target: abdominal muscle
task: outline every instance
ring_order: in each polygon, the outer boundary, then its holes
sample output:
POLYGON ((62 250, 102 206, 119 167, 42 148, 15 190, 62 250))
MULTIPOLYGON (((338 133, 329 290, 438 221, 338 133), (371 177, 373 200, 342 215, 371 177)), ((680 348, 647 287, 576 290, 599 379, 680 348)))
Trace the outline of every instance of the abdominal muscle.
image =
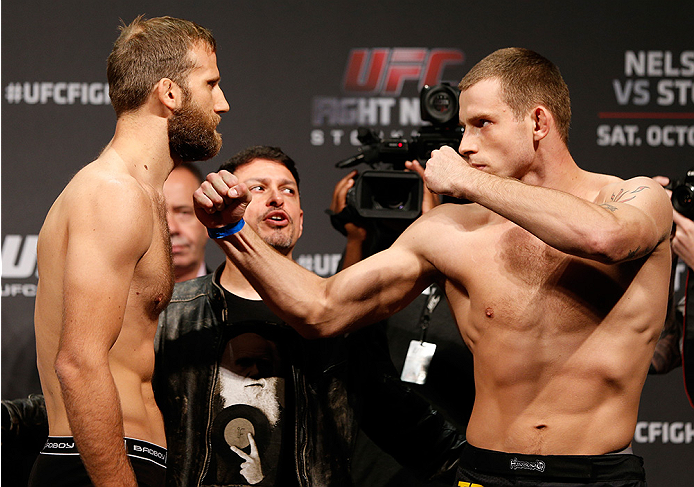
POLYGON ((512 453, 570 455, 597 455, 622 450, 630 444, 636 423, 639 400, 652 354, 665 317, 669 271, 669 255, 663 243, 648 259, 609 266, 567 255, 551 248, 523 230, 509 223, 480 227, 440 246, 439 255, 458 255, 456 260, 432 258, 435 266, 446 277, 445 288, 448 301, 463 338, 474 357, 475 402, 467 431, 467 440, 475 447, 512 453), (474 248, 474 252, 452 254, 459 248, 474 248))
POLYGON ((524 329, 502 324, 488 325, 471 345, 475 361, 476 399, 467 432, 467 439, 474 447, 514 453, 568 455, 597 455, 620 450, 629 445, 634 431, 640 395, 646 373, 648 351, 652 352, 647 336, 605 321, 598 325, 585 323, 583 327, 569 331, 554 324, 544 323, 540 320, 524 329), (643 360, 635 360, 634 354, 643 354, 643 360))
POLYGON ((122 406, 124 433, 126 437, 144 440, 166 448, 163 418, 154 398, 151 379, 154 364, 153 339, 142 342, 142 349, 135 354, 126 353, 121 357, 118 349, 112 349, 111 370, 119 395, 122 406), (132 363, 132 356, 137 356, 139 364, 135 369, 132 363))
MULTIPOLYGON (((124 436, 147 441, 165 448, 166 442, 162 415, 155 402, 151 380, 154 363, 153 332, 126 333, 127 326, 124 322, 124 329, 109 353, 109 367, 118 393, 123 420, 124 436)), ((73 436, 68 420, 59 382, 52 368, 53 359, 44 365, 40 359, 38 362, 47 409, 50 436, 73 436), (48 373, 43 373, 44 367, 48 373)), ((146 329, 156 330, 156 321, 145 323, 140 322, 137 325, 146 329)), ((37 343, 41 346, 44 342, 37 335, 37 343)), ((57 342, 54 346, 57 353, 57 342)), ((56 357, 54 353, 48 356, 56 357)))

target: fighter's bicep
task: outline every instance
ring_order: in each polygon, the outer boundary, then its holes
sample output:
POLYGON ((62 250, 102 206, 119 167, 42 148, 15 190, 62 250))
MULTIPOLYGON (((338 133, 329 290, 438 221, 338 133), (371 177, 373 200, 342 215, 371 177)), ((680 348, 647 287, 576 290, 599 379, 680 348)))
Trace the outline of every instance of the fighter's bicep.
POLYGON ((421 293, 428 286, 424 282, 429 278, 421 270, 420 260, 409 249, 393 246, 351 266, 325 282, 328 314, 328 322, 341 329, 363 326, 383 319, 402 309, 421 293), (349 322, 345 322, 345 317, 349 317, 349 322))

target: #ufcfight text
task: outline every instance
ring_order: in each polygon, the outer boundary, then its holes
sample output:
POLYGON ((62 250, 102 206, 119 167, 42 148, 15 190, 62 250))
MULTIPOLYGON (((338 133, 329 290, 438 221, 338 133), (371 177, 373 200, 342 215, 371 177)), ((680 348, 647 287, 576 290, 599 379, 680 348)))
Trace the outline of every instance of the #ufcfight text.
POLYGON ((82 82, 10 82, 5 87, 5 99, 10 104, 17 104, 24 103, 32 105, 53 103, 57 105, 110 105, 108 84, 97 82, 88 83, 82 82))

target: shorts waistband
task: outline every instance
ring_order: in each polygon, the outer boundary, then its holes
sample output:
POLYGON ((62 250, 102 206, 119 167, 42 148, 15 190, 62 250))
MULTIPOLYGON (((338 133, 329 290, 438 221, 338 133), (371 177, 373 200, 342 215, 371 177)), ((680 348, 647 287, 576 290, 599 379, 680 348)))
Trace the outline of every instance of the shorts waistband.
POLYGON ((472 470, 502 476, 530 477, 542 479, 558 478, 567 479, 596 480, 636 479, 645 481, 645 473, 642 458, 632 454, 615 453, 603 455, 588 456, 580 455, 528 455, 480 449, 466 443, 463 449, 460 466, 472 470))
MULTIPOLYGON (((131 438, 124 438, 124 443, 126 448, 126 452, 129 457, 138 458, 152 462, 162 467, 166 468, 167 454, 167 449, 152 443, 142 440, 131 438)), ((73 437, 54 437, 50 436, 47 440, 40 454, 51 455, 80 455, 77 448, 73 437)))

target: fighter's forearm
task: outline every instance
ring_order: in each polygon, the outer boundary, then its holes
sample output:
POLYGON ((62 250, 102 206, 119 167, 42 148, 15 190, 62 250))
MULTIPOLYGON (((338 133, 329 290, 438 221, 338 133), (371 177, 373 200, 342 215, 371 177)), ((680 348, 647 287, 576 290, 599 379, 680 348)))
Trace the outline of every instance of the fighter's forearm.
POLYGON ((280 254, 263 242, 252 229, 246 226, 243 230, 229 237, 217 241, 224 252, 237 266, 274 312, 305 337, 312 338, 337 335, 379 320, 410 302, 402 297, 410 293, 413 300, 426 285, 415 280, 408 282, 406 273, 417 274, 412 265, 406 270, 401 269, 409 265, 396 257, 392 262, 387 256, 360 262, 325 280, 280 254), (398 275, 400 282, 390 279, 390 275, 398 275))
POLYGON ((314 335, 329 335, 328 325, 319 329, 318 324, 328 322, 329 311, 319 305, 323 300, 325 285, 324 280, 283 256, 262 241, 247 224, 239 233, 216 241, 222 250, 241 271, 262 297, 264 302, 279 316, 303 335, 310 337, 314 335), (312 323, 315 326, 304 326, 312 323))
POLYGON ((60 359, 60 354, 55 366, 60 380, 62 393, 71 430, 83 462, 94 485, 98 487, 123 486, 137 486, 135 476, 125 451, 124 438, 123 418, 118 391, 107 365, 86 368, 60 359))
MULTIPOLYGON (((389 249, 354 265, 327 279, 323 279, 299 266, 267 245, 249 225, 237 227, 252 198, 248 187, 227 171, 210 174, 193 195, 197 218, 209 229, 214 229, 215 239, 228 257, 239 269, 274 312, 305 337, 329 336, 346 332, 353 328, 372 323, 401 309, 430 284, 434 268, 421 255, 402 244, 398 250, 389 249)), ((409 239, 410 243, 418 239, 409 239)))
POLYGON ((216 241, 224 252, 241 271, 262 297, 264 302, 279 316, 306 338, 312 338, 335 335, 346 332, 350 324, 349 320, 343 320, 344 314, 335 311, 340 296, 345 296, 347 291, 339 292, 340 282, 330 282, 305 269, 279 253, 262 241, 247 224, 242 231, 230 237, 216 241), (334 294, 329 293, 332 287, 334 294))
POLYGON ((566 253, 607 263, 614 263, 639 257, 648 253, 665 237, 664 232, 659 232, 655 223, 638 209, 615 201, 609 204, 597 204, 562 191, 528 184, 509 178, 504 178, 476 171, 474 189, 467 194, 469 198, 517 224, 554 248, 566 253))

